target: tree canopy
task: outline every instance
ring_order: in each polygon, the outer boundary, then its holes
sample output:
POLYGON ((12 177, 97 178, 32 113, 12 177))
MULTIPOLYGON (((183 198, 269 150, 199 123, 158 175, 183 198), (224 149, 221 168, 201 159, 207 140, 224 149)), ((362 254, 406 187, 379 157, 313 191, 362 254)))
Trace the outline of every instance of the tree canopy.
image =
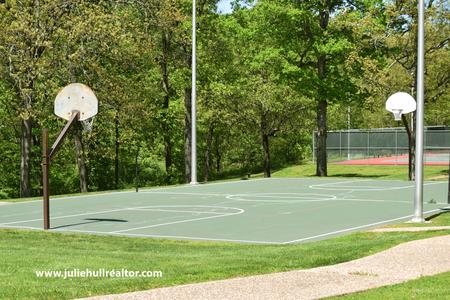
MULTIPOLYGON (((41 131, 49 127, 51 142, 65 123, 53 116, 53 101, 59 89, 72 82, 85 83, 94 90, 100 102, 99 112, 91 133, 75 127, 52 164, 51 193, 68 193, 123 188, 135 185, 135 173, 140 173, 140 185, 155 185, 186 182, 190 171, 191 14, 192 0, 93 1, 85 0, 0 0, 0 170, 0 198, 41 195, 41 131)), ((397 91, 411 92, 415 85, 416 6, 413 1, 360 0, 356 1, 317 0, 311 1, 281 0, 235 1, 232 14, 218 14, 216 0, 197 0, 197 16, 198 161, 199 181, 257 172, 269 177, 273 168, 311 160, 312 131, 317 130, 319 145, 317 175, 326 175, 326 130, 347 128, 347 108, 352 110, 352 126, 361 128, 382 127, 396 125, 383 106, 388 95, 397 91)), ((426 17, 426 125, 450 125, 450 48, 450 9, 444 0, 428 0, 426 17)))

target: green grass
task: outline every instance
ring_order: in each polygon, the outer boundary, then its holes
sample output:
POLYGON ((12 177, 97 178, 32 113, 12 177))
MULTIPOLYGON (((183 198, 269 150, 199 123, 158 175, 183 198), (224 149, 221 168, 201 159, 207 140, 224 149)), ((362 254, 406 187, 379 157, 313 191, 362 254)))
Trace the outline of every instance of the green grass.
POLYGON ((435 214, 426 218, 427 223, 403 223, 387 225, 386 227, 392 228, 403 227, 419 227, 440 226, 450 226, 450 211, 448 210, 446 211, 441 212, 443 213, 435 214))
POLYGON ((0 232, 0 299, 62 299, 149 289, 158 287, 242 276, 308 268, 339 263, 372 254, 403 242, 445 234, 450 234, 450 230, 414 233, 354 233, 342 237, 306 244, 284 245, 254 245, 231 243, 182 241, 72 234, 7 229, 0 232), (107 278, 74 278, 70 279, 46 278, 36 278, 35 270, 70 270, 75 268, 81 270, 88 268, 94 270, 102 268, 119 270, 123 268, 133 271, 158 270, 163 271, 163 278, 135 278, 131 279, 107 278))
MULTIPOLYGON (((403 180, 408 180, 408 166, 372 166, 350 165, 344 165, 328 164, 328 177, 357 177, 378 179, 403 180)), ((313 164, 307 164, 303 165, 298 165, 287 167, 273 173, 273 177, 308 177, 315 176, 315 170, 316 166, 313 164)), ((427 180, 432 180, 436 179, 445 180, 448 173, 448 166, 426 166, 424 169, 424 178, 427 180)))
POLYGON ((404 283, 374 289, 363 292, 355 293, 339 297, 327 298, 330 299, 337 299, 341 300, 348 299, 358 299, 375 300, 384 299, 386 300, 391 299, 400 300, 421 299, 425 300, 436 299, 450 299, 450 272, 446 272, 438 275, 424 277, 404 283))

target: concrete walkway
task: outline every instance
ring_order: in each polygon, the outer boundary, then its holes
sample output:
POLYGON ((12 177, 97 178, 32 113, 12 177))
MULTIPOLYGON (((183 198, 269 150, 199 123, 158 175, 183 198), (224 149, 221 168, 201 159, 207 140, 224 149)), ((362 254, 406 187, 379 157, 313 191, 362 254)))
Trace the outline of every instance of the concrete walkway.
POLYGON ((309 269, 262 275, 178 286, 124 294, 93 297, 88 299, 220 299, 314 299, 351 293, 388 285, 396 284, 421 277, 450 271, 450 235, 446 235, 422 240, 408 242, 376 254, 356 260, 335 265, 309 269))

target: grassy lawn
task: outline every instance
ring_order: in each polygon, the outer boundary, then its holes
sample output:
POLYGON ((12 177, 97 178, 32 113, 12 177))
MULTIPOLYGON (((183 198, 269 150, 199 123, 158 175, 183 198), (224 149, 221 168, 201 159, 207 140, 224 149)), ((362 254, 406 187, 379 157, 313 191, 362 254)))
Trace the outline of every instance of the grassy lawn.
POLYGON ((355 233, 341 237, 312 243, 288 245, 253 245, 232 243, 177 241, 142 238, 112 237, 77 234, 70 234, 20 230, 0 230, 0 299, 63 299, 111 293, 119 293, 187 283, 229 278, 233 277, 323 266, 351 260, 378 252, 403 242, 445 234, 450 234, 450 230, 414 233, 355 233), (73 278, 69 279, 51 278, 36 278, 35 270, 55 270, 60 271, 76 269, 83 270, 87 268, 94 270, 102 268, 119 270, 124 268, 130 271, 159 270, 163 272, 163 278, 73 278))
POLYGON ((348 299, 366 299, 370 300, 389 299, 401 300, 420 299, 426 300, 435 299, 450 299, 450 272, 437 275, 424 277, 404 283, 395 285, 387 286, 362 292, 347 295, 339 297, 327 298, 330 299, 337 299, 341 300, 348 299))
POLYGON ((391 228, 402 227, 419 227, 440 226, 450 226, 450 209, 439 214, 428 217, 425 219, 429 222, 425 223, 402 223, 389 225, 385 226, 391 228))
MULTIPOLYGON (((357 177, 379 179, 393 179, 408 180, 408 166, 372 166, 350 165, 338 165, 329 163, 328 166, 328 173, 329 177, 357 177)), ((307 164, 303 165, 298 165, 287 167, 273 173, 273 177, 306 177, 315 176, 315 170, 316 166, 313 164, 307 164)), ((431 180, 435 179, 446 180, 446 175, 448 175, 448 166, 426 166, 424 169, 424 178, 427 180, 431 180)))

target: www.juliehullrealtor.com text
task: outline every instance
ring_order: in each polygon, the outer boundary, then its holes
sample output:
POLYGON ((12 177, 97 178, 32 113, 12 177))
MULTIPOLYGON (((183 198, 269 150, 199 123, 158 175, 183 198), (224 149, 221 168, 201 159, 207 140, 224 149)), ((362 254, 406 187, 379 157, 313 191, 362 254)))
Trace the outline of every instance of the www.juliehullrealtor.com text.
POLYGON ((159 278, 163 277, 163 272, 159 270, 160 271, 130 271, 126 269, 121 269, 117 270, 115 269, 107 270, 102 268, 94 270, 88 269, 89 268, 82 270, 74 268, 76 269, 53 270, 39 270, 35 271, 36 277, 41 278, 60 278, 64 279, 73 278, 134 278, 159 278))

